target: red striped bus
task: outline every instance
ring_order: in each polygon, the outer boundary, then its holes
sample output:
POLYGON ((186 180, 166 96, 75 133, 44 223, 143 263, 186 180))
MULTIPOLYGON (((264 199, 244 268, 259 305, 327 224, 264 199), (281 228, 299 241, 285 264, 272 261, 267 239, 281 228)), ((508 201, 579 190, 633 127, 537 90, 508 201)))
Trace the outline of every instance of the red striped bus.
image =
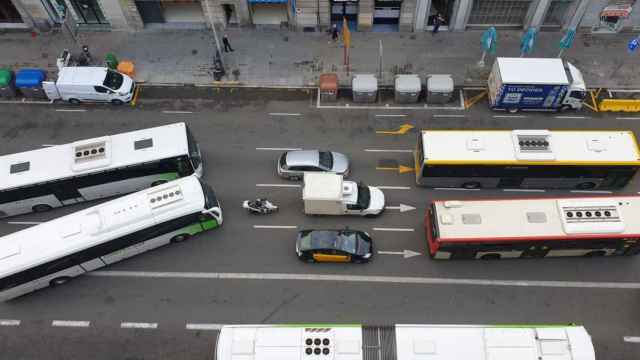
POLYGON ((634 255, 640 252, 640 196, 608 196, 610 197, 493 199, 487 200, 441 200, 432 202, 425 215, 425 230, 430 256, 435 259, 477 259, 534 258, 564 256, 576 256, 591 257, 617 255, 634 255))

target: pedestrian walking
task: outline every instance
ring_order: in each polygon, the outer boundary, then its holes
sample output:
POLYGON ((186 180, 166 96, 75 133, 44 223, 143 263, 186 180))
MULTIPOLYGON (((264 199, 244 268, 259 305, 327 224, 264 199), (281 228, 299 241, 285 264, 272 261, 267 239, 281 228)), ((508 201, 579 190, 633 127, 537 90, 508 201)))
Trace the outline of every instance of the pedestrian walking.
POLYGON ((333 42, 335 42, 337 41, 339 36, 339 32, 336 24, 333 24, 332 28, 331 29, 331 38, 333 42))
POLYGON ((437 13, 433 18, 433 25, 432 36, 438 33, 440 27, 445 21, 441 14, 439 13, 437 13))
POLYGON ((229 52, 229 51, 233 52, 234 51, 230 44, 230 43, 226 34, 224 34, 223 37, 224 52, 229 52))

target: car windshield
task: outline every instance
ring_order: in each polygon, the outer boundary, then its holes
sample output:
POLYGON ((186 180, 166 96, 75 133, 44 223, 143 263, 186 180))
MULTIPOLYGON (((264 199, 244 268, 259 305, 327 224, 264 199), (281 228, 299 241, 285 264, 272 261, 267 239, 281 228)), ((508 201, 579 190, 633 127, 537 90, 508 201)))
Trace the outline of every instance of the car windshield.
POLYGON ((357 203, 360 208, 365 209, 369 208, 370 202, 370 188, 362 183, 358 183, 358 196, 357 203))
POLYGON ((357 251, 357 235, 355 232, 347 231, 341 233, 341 235, 338 239, 336 246, 337 249, 344 251, 351 254, 355 254, 357 251))
POLYGON ((320 151, 319 154, 319 162, 320 166, 326 169, 332 169, 333 165, 333 157, 331 153, 332 152, 324 151, 320 151))
POLYGON ((103 85, 113 90, 118 90, 122 85, 124 80, 123 75, 119 73, 108 69, 103 85))

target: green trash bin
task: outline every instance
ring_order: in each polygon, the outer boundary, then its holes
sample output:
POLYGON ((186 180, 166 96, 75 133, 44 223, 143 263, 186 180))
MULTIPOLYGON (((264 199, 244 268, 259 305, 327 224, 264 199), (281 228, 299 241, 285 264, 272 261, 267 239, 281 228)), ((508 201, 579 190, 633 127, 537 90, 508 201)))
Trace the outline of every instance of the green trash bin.
POLYGON ((0 97, 4 97, 11 98, 16 96, 13 72, 8 69, 0 69, 0 97))
POLYGON ((116 70, 118 65, 118 61, 116 57, 113 53, 107 53, 105 57, 105 63, 107 67, 113 70, 116 70))

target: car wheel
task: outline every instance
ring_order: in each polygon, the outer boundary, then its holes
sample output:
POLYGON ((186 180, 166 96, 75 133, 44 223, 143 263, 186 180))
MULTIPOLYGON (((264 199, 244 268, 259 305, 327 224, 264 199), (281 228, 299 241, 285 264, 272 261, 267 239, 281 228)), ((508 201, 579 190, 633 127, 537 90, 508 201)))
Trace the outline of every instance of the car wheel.
POLYGON ((68 282, 71 278, 67 276, 65 276, 61 277, 55 278, 50 281, 50 286, 59 286, 64 284, 68 282))
POLYGON ((596 187, 596 184, 592 182, 583 182, 585 183, 581 183, 576 186, 576 189, 583 190, 588 190, 592 189, 596 187))
POLYGON ((472 182, 466 182, 461 185, 462 188, 469 189, 478 189, 482 186, 481 185, 479 182, 475 182, 476 181, 472 182))
POLYGON ((601 250, 596 250, 598 251, 591 251, 585 254, 584 257, 590 257, 588 258, 594 257, 598 257, 605 256, 605 251, 601 250))
POLYGON ((33 205, 32 210, 35 212, 44 212, 49 211, 53 208, 49 205, 45 204, 38 204, 34 206, 33 205))
POLYGON ((72 98, 68 100, 69 103, 74 104, 76 105, 81 103, 82 102, 78 99, 72 98))
POLYGON ((366 218, 375 218, 379 216, 379 214, 367 214, 363 216, 366 218))
POLYGON ((290 180, 295 181, 299 181, 303 178, 301 176, 297 175, 293 175, 289 177, 290 180))
POLYGON ((309 256, 311 257, 300 258, 303 260, 308 263, 315 263, 315 258, 314 260, 313 256, 309 256))
POLYGON ((178 234, 180 235, 175 235, 175 236, 171 238, 170 242, 173 243, 177 243, 182 242, 188 239, 191 236, 188 234, 178 234))
POLYGON ((512 113, 516 113, 520 110, 517 108, 510 108, 509 107, 508 112, 514 114, 512 113))
POLYGON ((485 260, 497 260, 501 259, 501 255, 496 253, 491 253, 489 254, 485 254, 480 257, 480 259, 485 260))
POLYGON ((118 106, 120 106, 124 104, 123 100, 115 99, 111 101, 111 104, 118 106))

